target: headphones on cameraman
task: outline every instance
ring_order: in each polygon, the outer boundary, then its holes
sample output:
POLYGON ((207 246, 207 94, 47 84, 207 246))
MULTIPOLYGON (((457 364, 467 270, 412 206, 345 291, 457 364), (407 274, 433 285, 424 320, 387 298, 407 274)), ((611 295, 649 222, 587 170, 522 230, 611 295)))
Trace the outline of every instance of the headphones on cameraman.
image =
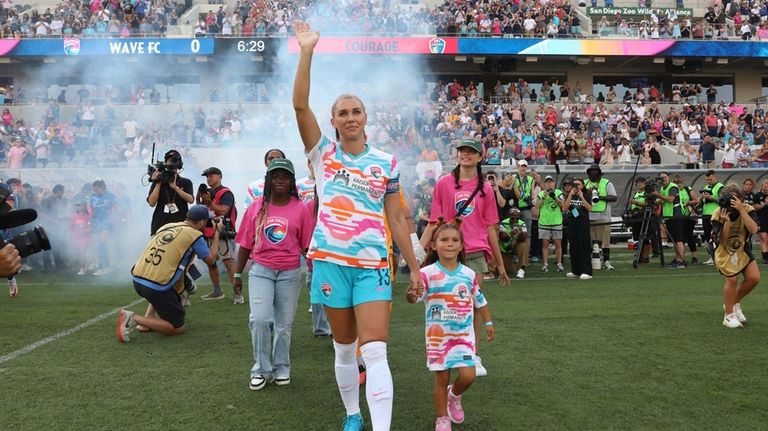
POLYGON ((183 162, 181 154, 176 150, 171 150, 167 151, 164 156, 163 162, 167 161, 169 157, 176 158, 178 158, 179 163, 178 164, 178 169, 182 169, 183 167, 183 162))

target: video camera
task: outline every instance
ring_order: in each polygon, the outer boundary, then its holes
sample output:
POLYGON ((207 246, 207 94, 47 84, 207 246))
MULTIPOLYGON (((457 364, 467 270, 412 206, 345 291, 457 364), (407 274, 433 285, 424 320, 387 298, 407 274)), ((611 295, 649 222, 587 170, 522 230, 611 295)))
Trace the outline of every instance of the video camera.
POLYGON ((645 186, 644 189, 645 194, 650 194, 662 188, 663 180, 661 177, 656 177, 658 178, 652 179, 647 181, 645 186))
MULTIPOLYGON (((44 228, 39 225, 30 230, 22 232, 6 241, 0 236, 0 248, 5 246, 8 243, 13 244, 17 249, 21 258, 23 258, 41 251, 51 249, 51 245, 44 228)), ((37 217, 37 212, 33 209, 27 209, 11 210, 11 207, 5 203, 8 196, 11 195, 11 189, 4 187, 0 187, 0 199, 3 203, 0 207, 0 229, 8 229, 24 225, 34 221, 37 217)))
POLYGON ((183 163, 180 153, 175 150, 171 150, 166 153, 163 161, 155 161, 155 143, 153 143, 152 156, 152 164, 148 165, 147 169, 147 173, 150 177, 150 182, 157 182, 168 183, 173 182, 178 170, 182 169, 183 163), (159 172, 156 180, 152 180, 152 176, 157 172, 159 172))

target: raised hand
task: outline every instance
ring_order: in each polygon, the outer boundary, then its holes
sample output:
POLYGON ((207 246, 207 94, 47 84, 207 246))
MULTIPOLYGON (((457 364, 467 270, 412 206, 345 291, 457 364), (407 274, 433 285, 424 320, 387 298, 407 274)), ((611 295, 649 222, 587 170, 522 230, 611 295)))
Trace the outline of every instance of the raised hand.
POLYGON ((308 23, 301 21, 294 21, 293 26, 297 41, 301 49, 307 49, 312 50, 316 45, 319 39, 319 32, 313 32, 311 27, 308 23))

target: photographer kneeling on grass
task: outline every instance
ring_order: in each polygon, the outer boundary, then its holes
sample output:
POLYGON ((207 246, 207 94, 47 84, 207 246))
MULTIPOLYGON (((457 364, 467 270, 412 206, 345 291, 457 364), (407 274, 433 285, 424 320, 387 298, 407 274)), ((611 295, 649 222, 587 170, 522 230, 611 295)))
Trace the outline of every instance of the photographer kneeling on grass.
POLYGON ((169 335, 179 335, 183 333, 185 312, 179 293, 185 289, 185 274, 196 255, 208 265, 213 265, 217 259, 217 251, 220 228, 220 224, 215 221, 215 231, 211 248, 207 245, 202 233, 210 217, 206 206, 197 205, 190 208, 185 221, 178 223, 171 223, 161 227, 151 239, 131 271, 136 292, 150 303, 144 316, 136 316, 133 311, 121 310, 118 314, 118 321, 116 335, 120 342, 128 342, 130 333, 139 325, 147 331, 154 331, 169 335), (159 318, 153 317, 156 312, 159 318))

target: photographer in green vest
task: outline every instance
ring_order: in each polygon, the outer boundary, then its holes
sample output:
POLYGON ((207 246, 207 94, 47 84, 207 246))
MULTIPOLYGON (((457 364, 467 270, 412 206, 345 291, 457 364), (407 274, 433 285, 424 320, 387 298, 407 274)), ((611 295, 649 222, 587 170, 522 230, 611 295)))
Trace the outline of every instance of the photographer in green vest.
POLYGON ((698 248, 694 231, 696 223, 695 207, 697 206, 696 195, 692 188, 685 185, 683 177, 679 174, 675 174, 673 178, 674 183, 678 185, 680 194, 681 208, 684 218, 685 216, 684 225, 685 241, 691 254, 691 264, 698 264, 699 260, 696 253, 698 248))
MULTIPOLYGON (((719 182, 715 170, 709 170, 705 172, 706 184, 700 191, 700 202, 702 206, 702 216, 703 238, 709 239, 711 237, 712 227, 711 218, 713 213, 718 207, 718 200, 724 185, 719 182)), ((711 258, 704 263, 707 265, 711 265, 715 264, 711 258)))
POLYGON ((590 226, 590 231, 592 242, 598 242, 603 253, 604 261, 604 267, 607 271, 615 269, 610 262, 611 203, 616 202, 618 198, 615 188, 612 182, 604 178, 601 168, 597 164, 593 164, 587 170, 588 179, 584 184, 585 189, 584 192, 585 198, 589 200, 592 206, 589 214, 590 226))
POLYGON ((556 185, 553 176, 546 176, 543 186, 543 190, 538 193, 536 205, 539 209, 538 230, 538 236, 542 243, 542 255, 543 265, 541 271, 548 272, 548 262, 549 244, 552 240, 555 245, 556 260, 557 272, 563 272, 562 255, 563 215, 561 207, 564 200, 563 192, 555 187, 556 185))
MULTIPOLYGON (((644 216, 646 215, 644 210, 648 205, 646 193, 646 179, 643 177, 637 177, 635 180, 636 191, 633 196, 629 201, 630 207, 630 216, 633 220, 630 225, 633 241, 640 241, 640 235, 644 216)), ((638 260, 639 263, 648 263, 651 245, 650 238, 652 233, 650 229, 650 219, 648 235, 644 239, 642 244, 637 244, 637 248, 641 248, 640 256, 638 260)), ((647 215, 652 217, 652 214, 647 215)))
POLYGON ((677 184, 671 181, 669 174, 667 172, 663 172, 658 175, 662 182, 662 186, 661 190, 654 190, 651 195, 661 200, 662 208, 662 217, 666 225, 669 238, 674 244, 676 256, 668 267, 673 269, 682 268, 686 268, 687 264, 685 260, 685 249, 683 241, 685 237, 685 223, 683 209, 688 202, 682 202, 679 188, 677 184))
POLYGON ((500 226, 500 248, 505 268, 511 273, 516 272, 517 279, 524 279, 525 275, 525 269, 528 265, 530 244, 530 240, 525 222, 521 218, 521 211, 513 206, 508 213, 508 217, 501 221, 500 226))
POLYGON ((513 188, 517 205, 521 212, 521 219, 525 222, 528 233, 532 231, 532 215, 531 211, 533 207, 533 192, 538 180, 536 176, 528 174, 528 162, 524 159, 518 160, 518 173, 513 184, 513 188))
POLYGON ((217 250, 221 222, 214 222, 214 232, 212 245, 208 247, 202 232, 210 218, 208 207, 196 205, 189 208, 185 221, 163 225, 150 240, 131 271, 134 288, 138 294, 150 303, 143 317, 125 309, 119 311, 116 335, 120 343, 129 341, 131 332, 138 327, 140 331, 155 331, 167 335, 181 335, 184 331, 185 311, 179 294, 185 289, 185 275, 195 256, 199 258, 209 265, 215 264, 218 255, 217 250), (156 312, 159 318, 154 317, 156 312))

